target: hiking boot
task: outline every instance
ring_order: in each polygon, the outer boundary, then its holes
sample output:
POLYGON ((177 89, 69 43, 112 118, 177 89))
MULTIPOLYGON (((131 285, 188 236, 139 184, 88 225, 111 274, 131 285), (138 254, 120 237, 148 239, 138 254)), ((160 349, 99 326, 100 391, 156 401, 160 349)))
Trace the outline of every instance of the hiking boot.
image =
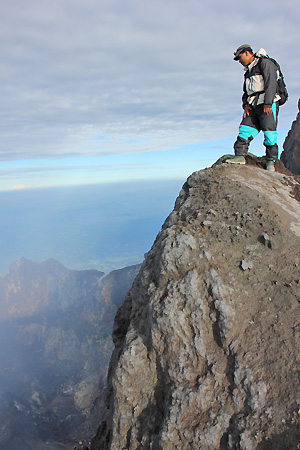
POLYGON ((246 162, 245 157, 241 155, 236 155, 238 156, 235 156, 226 160, 225 162, 227 163, 236 164, 246 164, 246 162))
POLYGON ((268 171, 275 172, 275 167, 274 162, 273 160, 269 160, 268 162, 267 160, 266 166, 266 170, 268 171))

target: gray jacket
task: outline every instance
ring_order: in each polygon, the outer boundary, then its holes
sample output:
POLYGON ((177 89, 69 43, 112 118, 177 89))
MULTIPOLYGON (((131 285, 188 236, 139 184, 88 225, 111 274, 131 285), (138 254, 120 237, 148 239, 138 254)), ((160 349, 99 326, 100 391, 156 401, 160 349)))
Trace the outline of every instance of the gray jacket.
POLYGON ((277 87, 277 82, 279 74, 275 65, 269 58, 256 58, 245 70, 242 103, 243 101, 243 109, 248 104, 254 107, 260 104, 263 104, 267 107, 271 107, 274 101, 278 101, 280 97, 278 93, 276 93, 277 87))

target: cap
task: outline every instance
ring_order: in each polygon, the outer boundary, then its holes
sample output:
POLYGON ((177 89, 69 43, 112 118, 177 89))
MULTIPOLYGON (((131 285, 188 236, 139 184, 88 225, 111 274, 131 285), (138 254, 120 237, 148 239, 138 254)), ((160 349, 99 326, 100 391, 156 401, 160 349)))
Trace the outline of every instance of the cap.
POLYGON ((236 62, 239 58, 239 55, 244 52, 247 51, 251 51, 249 52, 253 53, 253 51, 250 45, 248 44, 244 44, 239 47, 238 48, 234 54, 234 58, 233 58, 236 62))

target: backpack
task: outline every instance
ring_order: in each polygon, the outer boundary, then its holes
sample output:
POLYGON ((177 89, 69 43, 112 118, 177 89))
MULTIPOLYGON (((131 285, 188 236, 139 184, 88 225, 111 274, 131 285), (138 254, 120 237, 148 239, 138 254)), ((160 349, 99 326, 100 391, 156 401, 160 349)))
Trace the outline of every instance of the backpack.
POLYGON ((270 60, 274 63, 274 64, 277 70, 277 92, 280 96, 281 97, 278 103, 281 106, 286 103, 286 102, 288 98, 288 93, 284 79, 279 63, 273 58, 269 57, 264 49, 261 49, 256 52, 256 56, 259 57, 260 62, 264 57, 270 60))

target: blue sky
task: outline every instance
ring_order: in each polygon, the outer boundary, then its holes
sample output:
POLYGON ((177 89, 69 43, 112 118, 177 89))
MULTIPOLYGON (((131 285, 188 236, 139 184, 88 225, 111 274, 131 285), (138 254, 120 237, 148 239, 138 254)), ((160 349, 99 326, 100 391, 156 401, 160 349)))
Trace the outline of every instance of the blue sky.
MULTIPOLYGON (((23 0, 1 1, 0 36, 1 58, 0 85, 0 189, 4 190, 113 182, 130 180, 184 178, 194 171, 209 166, 223 153, 231 153, 241 115, 242 67, 232 60, 232 52, 242 43, 250 43, 255 50, 263 47, 281 63, 290 95, 289 101, 280 112, 279 130, 281 143, 296 116, 300 87, 299 75, 300 65, 298 55, 300 4, 294 1, 277 2, 252 0, 251 4, 252 16, 244 4, 236 0, 203 2, 192 0, 167 0, 163 2, 155 0, 27 0, 25 9, 23 0)), ((261 143, 252 145, 252 150, 261 152, 261 143)))
MULTIPOLYGON (((27 186, 39 189, 42 178, 44 187, 66 186, 71 185, 116 183, 126 181, 135 181, 169 179, 186 179, 193 171, 212 164, 219 156, 225 141, 208 143, 184 145, 170 150, 157 150, 156 152, 128 153, 94 156, 76 156, 57 159, 45 158, 30 160, 19 160, 3 161, 2 166, 2 176, 0 180, 0 189, 5 190, 17 180, 18 184, 14 185, 14 189, 21 189, 27 186)), ((230 139, 227 144, 230 145, 230 139)))
MULTIPOLYGON (((232 138, 222 139, 222 140, 178 146, 168 150, 161 150, 138 153, 113 153, 109 155, 89 156, 84 155, 59 158, 46 158, 3 161, 0 180, 0 190, 18 190, 28 188, 86 185, 113 183, 132 181, 186 179, 192 172, 212 165, 222 154, 231 152, 232 138)), ((251 151, 260 156, 264 156, 263 137, 262 135, 252 143, 251 151)), ((278 136, 278 142, 282 144, 287 132, 280 132, 278 136)))

